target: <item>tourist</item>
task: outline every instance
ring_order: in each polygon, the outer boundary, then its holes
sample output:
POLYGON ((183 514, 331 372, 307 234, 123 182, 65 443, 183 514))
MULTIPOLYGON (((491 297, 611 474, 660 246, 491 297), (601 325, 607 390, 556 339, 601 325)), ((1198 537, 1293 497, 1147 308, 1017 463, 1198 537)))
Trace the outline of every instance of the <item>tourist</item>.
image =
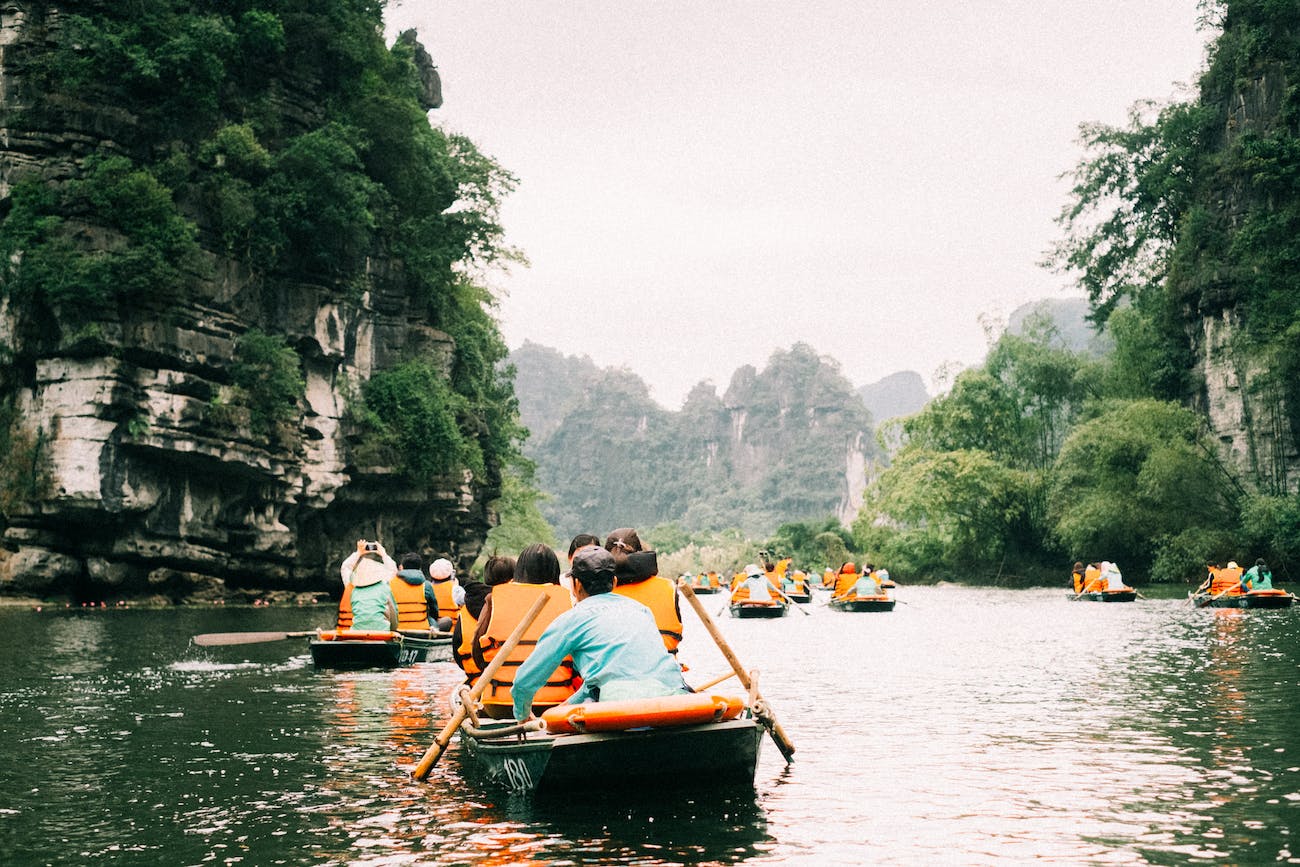
POLYGON ((536 695, 548 681, 548 676, 563 659, 571 657, 577 669, 583 673, 583 684, 565 703, 657 697, 691 692, 682 678, 680 667, 667 652, 658 637, 655 620, 645 607, 615 593, 616 560, 606 549, 584 549, 575 555, 572 571, 578 602, 574 608, 561 614, 543 631, 532 654, 520 666, 514 680, 514 718, 521 721, 532 717, 536 695))
MULTIPOLYGON (((595 536, 587 533, 579 533, 572 538, 568 550, 567 561, 571 568, 572 561, 576 552, 586 547, 599 546, 601 541, 595 536)), ((572 594, 573 590, 572 581, 570 573, 567 569, 560 577, 560 583, 572 594)))
POLYGON ((454 577, 454 567, 450 560, 438 557, 429 567, 432 591, 436 600, 436 606, 432 610, 436 610, 437 628, 441 631, 449 631, 460 605, 464 603, 464 592, 454 577))
POLYGON ((635 530, 631 528, 621 528, 611 532, 606 538, 604 547, 614 559, 617 581, 613 593, 633 599, 651 610, 667 651, 675 656, 683 636, 683 626, 675 583, 657 575, 657 556, 654 551, 645 550, 635 530))
POLYGON ((1272 590, 1272 575, 1264 560, 1261 558, 1256 560, 1255 564, 1246 572, 1241 581, 1241 586, 1245 591, 1258 590, 1272 590))
POLYGON ((473 683, 482 670, 473 659, 472 645, 481 613, 494 587, 513 579, 516 563, 514 557, 494 556, 487 558, 483 570, 484 581, 468 581, 463 585, 464 599, 452 629, 451 643, 453 659, 466 674, 466 683, 473 683))
POLYGON ((357 540, 357 550, 344 561, 340 571, 345 584, 344 593, 339 605, 338 628, 361 631, 396 631, 399 627, 398 609, 390 585, 390 580, 396 573, 396 564, 379 543, 357 540))
POLYGON ((399 628, 403 630, 426 630, 430 629, 429 618, 431 604, 436 607, 436 601, 432 587, 424 576, 422 557, 417 553, 403 554, 400 568, 390 581, 390 587, 397 605, 399 617, 399 628))
POLYGON ((1081 595, 1084 589, 1084 566, 1081 561, 1077 561, 1074 565, 1072 571, 1073 587, 1076 595, 1081 595))
MULTIPOLYGON (((538 543, 525 547, 516 560, 513 580, 494 587, 480 613, 471 647, 471 654, 480 671, 485 669, 540 595, 549 595, 552 601, 541 613, 527 635, 536 635, 553 619, 573 605, 572 599, 559 583, 560 567, 556 553, 546 545, 538 543)), ((512 711, 511 690, 518 664, 532 651, 532 640, 524 640, 516 647, 507 663, 500 666, 482 696, 485 712, 492 718, 508 718, 512 711)), ((540 705, 550 706, 561 702, 577 689, 578 680, 570 662, 560 661, 552 667, 551 675, 534 700, 540 705)))

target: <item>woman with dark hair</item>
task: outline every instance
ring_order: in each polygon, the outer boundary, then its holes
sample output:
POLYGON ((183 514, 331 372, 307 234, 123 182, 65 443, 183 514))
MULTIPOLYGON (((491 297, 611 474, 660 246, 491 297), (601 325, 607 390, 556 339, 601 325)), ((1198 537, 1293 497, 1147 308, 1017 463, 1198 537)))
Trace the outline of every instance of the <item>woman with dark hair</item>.
POLYGON ((535 543, 523 549, 517 559, 514 577, 515 584, 559 584, 560 568, 557 556, 549 546, 539 543, 535 543))
POLYGON ((475 662, 472 655, 472 643, 482 611, 488 601, 493 587, 512 580, 516 564, 515 558, 494 555, 485 562, 483 573, 484 581, 467 581, 464 586, 465 598, 452 629, 452 653, 454 661, 465 671, 467 683, 473 683, 482 670, 475 662))
POLYGON ((601 543, 597 537, 591 534, 581 533, 574 536, 570 543, 567 557, 569 568, 560 576, 560 583, 573 595, 574 589, 571 572, 572 564, 576 552, 588 547, 599 547, 601 543))
MULTIPOLYGON (((474 662, 482 672, 486 668, 500 647, 511 634, 540 595, 548 595, 550 600, 511 654, 507 662, 499 668, 482 696, 485 713, 492 718, 510 718, 513 712, 511 686, 519 664, 528 656, 542 630, 558 615, 572 607, 573 601, 568 592, 559 585, 560 566, 557 556, 549 546, 538 543, 525 548, 516 559, 513 580, 496 586, 482 608, 470 650, 474 662)), ((565 660, 550 676, 535 698, 537 706, 544 708, 560 703, 573 694, 580 682, 576 677, 570 660, 565 660)))
POLYGON ((630 527, 613 530, 606 538, 605 548, 612 556, 615 563, 616 584, 612 592, 636 600, 651 610, 666 648, 674 657, 682 638, 682 619, 675 585, 671 580, 657 576, 657 558, 654 551, 645 551, 636 531, 630 527))

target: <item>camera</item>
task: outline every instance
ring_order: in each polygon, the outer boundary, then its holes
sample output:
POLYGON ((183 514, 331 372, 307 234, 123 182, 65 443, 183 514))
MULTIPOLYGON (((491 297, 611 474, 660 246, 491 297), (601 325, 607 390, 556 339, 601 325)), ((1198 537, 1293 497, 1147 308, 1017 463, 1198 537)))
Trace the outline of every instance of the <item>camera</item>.
POLYGON ((365 542, 365 552, 377 552, 379 549, 379 544, 376 542, 365 542))

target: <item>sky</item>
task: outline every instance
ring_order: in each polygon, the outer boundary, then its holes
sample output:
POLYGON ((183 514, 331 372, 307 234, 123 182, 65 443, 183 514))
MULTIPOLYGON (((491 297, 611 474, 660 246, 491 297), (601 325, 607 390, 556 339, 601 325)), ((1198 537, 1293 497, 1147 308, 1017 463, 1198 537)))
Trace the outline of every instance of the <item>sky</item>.
POLYGON ((531 265, 491 275, 503 335, 512 349, 528 340, 640 374, 661 404, 675 410, 695 383, 709 379, 723 392, 737 366, 763 366, 773 351, 804 341, 838 362, 847 379, 862 386, 900 370, 917 370, 934 393, 945 381, 940 372, 980 363, 988 346, 983 320, 1003 321, 1021 303, 1082 295, 1069 278, 1039 265, 1062 232, 1054 220, 1068 201, 1068 173, 1082 157, 1077 130, 1084 121, 1123 125, 1136 101, 1184 98, 1203 65, 1207 33, 1197 29, 1197 0, 890 0, 552 2, 548 0, 388 0, 389 35, 414 26, 440 71, 445 105, 429 114, 435 125, 466 136, 519 180, 500 212, 508 243, 523 250, 531 265))

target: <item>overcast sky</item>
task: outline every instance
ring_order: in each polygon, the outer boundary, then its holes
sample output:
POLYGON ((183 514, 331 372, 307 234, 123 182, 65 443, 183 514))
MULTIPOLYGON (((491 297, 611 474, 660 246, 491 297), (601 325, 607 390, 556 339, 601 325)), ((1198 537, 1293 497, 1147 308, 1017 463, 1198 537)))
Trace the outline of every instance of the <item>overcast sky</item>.
POLYGON ((532 265, 495 276, 502 330, 512 349, 527 339, 639 373, 666 407, 677 408, 692 385, 706 378, 723 390, 740 364, 762 366, 773 350, 803 340, 839 361, 845 376, 860 386, 899 370, 918 370, 932 389, 941 365, 978 363, 987 349, 980 314, 1004 318, 1023 301, 1080 295, 1065 278, 1037 265, 1060 232, 1054 222, 1069 187, 1059 176, 1077 163, 1080 122, 1122 124, 1135 101, 1183 96, 1203 64, 1205 33, 1196 30, 1197 0, 831 0, 798 2, 498 2, 486 0, 389 0, 391 32, 415 26, 440 70, 445 102, 431 120, 468 137, 520 179, 502 214, 509 242, 525 251, 532 265))

